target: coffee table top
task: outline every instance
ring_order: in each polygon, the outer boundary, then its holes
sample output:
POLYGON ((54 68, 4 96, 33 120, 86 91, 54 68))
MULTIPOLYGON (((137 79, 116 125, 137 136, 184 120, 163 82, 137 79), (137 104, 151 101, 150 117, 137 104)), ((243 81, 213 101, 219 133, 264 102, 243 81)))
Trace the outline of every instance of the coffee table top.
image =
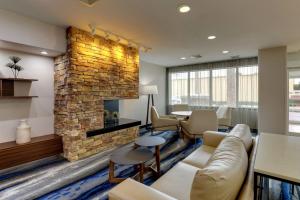
POLYGON ((145 148, 138 148, 134 149, 131 147, 124 147, 112 153, 111 158, 110 156, 111 161, 117 164, 126 165, 135 165, 147 162, 153 158, 153 152, 145 148))
POLYGON ((148 147, 157 146, 165 143, 167 141, 163 138, 158 136, 144 136, 142 137, 141 137, 135 140, 135 143, 140 146, 148 147))
POLYGON ((186 117, 191 116, 192 112, 193 111, 175 111, 170 113, 173 115, 182 116, 184 116, 186 117))

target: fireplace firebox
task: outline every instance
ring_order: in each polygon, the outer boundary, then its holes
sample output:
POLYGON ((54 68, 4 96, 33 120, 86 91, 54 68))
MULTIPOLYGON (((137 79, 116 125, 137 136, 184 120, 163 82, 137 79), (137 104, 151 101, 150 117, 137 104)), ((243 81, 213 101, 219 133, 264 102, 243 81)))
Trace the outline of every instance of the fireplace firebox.
POLYGON ((118 123, 119 117, 119 100, 104 100, 104 122, 105 124, 109 124, 118 123))

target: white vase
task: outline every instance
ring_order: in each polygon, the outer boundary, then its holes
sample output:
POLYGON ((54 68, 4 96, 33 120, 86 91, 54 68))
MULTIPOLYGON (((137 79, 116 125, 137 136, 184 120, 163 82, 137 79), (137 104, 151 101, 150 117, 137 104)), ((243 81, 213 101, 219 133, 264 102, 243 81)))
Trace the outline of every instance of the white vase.
POLYGON ((31 127, 28 125, 27 120, 20 120, 20 124, 17 128, 16 139, 16 143, 18 144, 22 144, 27 143, 31 141, 31 127))

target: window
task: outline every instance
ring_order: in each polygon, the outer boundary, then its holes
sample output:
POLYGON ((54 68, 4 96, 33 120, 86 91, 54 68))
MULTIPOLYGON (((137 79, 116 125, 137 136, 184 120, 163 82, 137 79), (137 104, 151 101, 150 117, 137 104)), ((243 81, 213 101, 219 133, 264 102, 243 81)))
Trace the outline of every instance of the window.
POLYGON ((182 73, 172 73, 171 76, 171 93, 170 98, 171 96, 171 102, 169 102, 173 105, 174 104, 187 104, 188 102, 188 72, 184 72, 182 73))
POLYGON ((210 71, 208 70, 204 70, 206 71, 200 71, 190 72, 190 93, 189 104, 193 106, 202 105, 208 106, 209 105, 210 97, 210 90, 209 92, 210 85, 210 81, 209 76, 210 78, 210 71))
POLYGON ((238 70, 238 81, 239 79, 238 88, 239 86, 238 95, 238 106, 241 107, 257 107, 258 101, 258 67, 256 66, 254 67, 240 67, 238 70))
POLYGON ((258 101, 258 66, 257 65, 234 67, 193 70, 182 72, 169 72, 169 102, 171 105, 176 104, 188 104, 191 106, 215 106, 226 105, 232 107, 257 107, 258 101))
POLYGON ((236 101, 236 97, 235 99, 236 93, 236 69, 234 68, 230 68, 226 69, 218 69, 212 70, 212 105, 214 106, 227 105, 233 107, 235 107, 236 101))

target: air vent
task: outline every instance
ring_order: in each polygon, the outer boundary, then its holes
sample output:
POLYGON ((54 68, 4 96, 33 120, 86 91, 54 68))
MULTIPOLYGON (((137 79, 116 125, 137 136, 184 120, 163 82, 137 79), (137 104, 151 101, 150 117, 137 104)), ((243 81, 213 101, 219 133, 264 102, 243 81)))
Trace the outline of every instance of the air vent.
POLYGON ((98 0, 80 0, 80 2, 89 7, 93 7, 97 1, 100 1, 98 0))
POLYGON ((202 56, 198 54, 199 55, 192 55, 191 58, 194 59, 198 59, 202 57, 202 56))
POLYGON ((234 56, 231 56, 231 59, 239 59, 241 57, 238 55, 234 56))

